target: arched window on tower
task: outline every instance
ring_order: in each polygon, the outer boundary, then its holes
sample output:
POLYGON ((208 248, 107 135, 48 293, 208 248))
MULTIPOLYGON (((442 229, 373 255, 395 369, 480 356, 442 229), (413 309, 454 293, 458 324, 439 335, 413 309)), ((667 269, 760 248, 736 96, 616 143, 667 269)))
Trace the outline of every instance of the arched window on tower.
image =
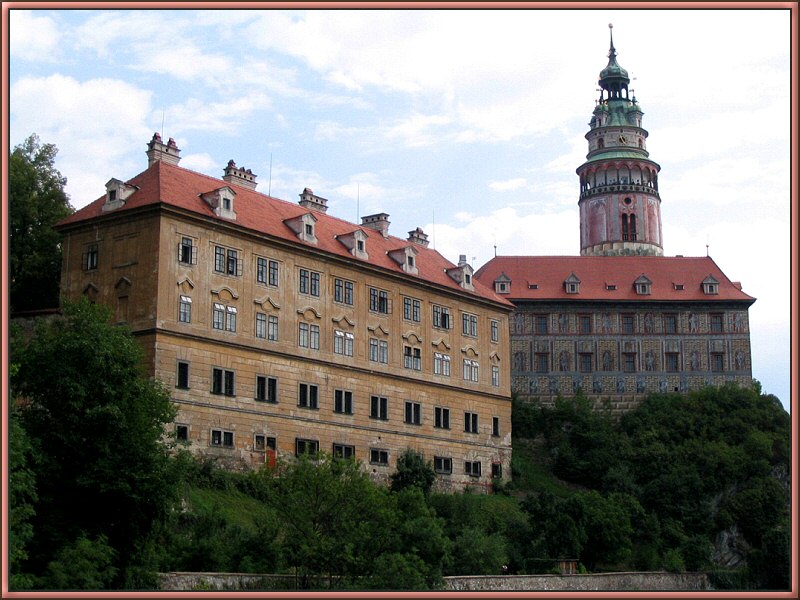
POLYGON ((598 141, 598 147, 599 149, 603 149, 604 147, 604 140, 603 138, 599 138, 598 141))
POLYGON ((629 237, 629 223, 627 214, 621 214, 622 230, 622 241, 628 241, 629 237))
POLYGON ((629 217, 629 237, 630 241, 636 241, 637 237, 636 224, 636 216, 632 214, 629 217))

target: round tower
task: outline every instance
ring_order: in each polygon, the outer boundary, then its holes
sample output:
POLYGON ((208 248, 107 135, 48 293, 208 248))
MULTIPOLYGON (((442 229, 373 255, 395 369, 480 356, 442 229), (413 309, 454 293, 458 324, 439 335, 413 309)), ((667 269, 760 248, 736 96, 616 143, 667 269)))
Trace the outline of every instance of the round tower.
POLYGON ((580 196, 579 200, 581 255, 663 255, 662 233, 658 184, 659 165, 651 160, 646 149, 647 131, 642 128, 642 110, 631 90, 629 97, 628 87, 630 80, 628 72, 617 63, 613 39, 613 26, 609 23, 610 33, 609 63, 599 74, 600 97, 596 104, 586 136, 589 150, 585 161, 576 171, 580 180, 580 196))

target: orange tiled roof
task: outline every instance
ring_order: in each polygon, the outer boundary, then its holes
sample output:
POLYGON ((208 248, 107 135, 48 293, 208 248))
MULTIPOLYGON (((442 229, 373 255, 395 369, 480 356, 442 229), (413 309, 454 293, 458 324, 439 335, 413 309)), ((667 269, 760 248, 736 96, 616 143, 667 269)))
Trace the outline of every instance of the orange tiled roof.
POLYGON ((742 301, 751 304, 756 300, 741 290, 741 284, 730 281, 710 257, 604 256, 499 256, 490 260, 474 274, 484 285, 494 287, 494 282, 504 275, 510 279, 510 292, 506 297, 511 300, 616 301, 742 301), (636 294, 634 282, 643 275, 652 282, 650 295, 636 294), (702 283, 709 275, 719 281, 718 295, 704 294, 702 283), (576 294, 567 293, 564 283, 573 273, 580 281, 580 292, 576 294))
MULTIPOLYGON (((368 237, 366 247, 369 257, 368 263, 396 273, 403 273, 401 267, 387 253, 411 245, 419 252, 416 263, 419 273, 410 277, 467 293, 445 271, 456 266, 434 250, 391 235, 385 238, 376 230, 349 222, 318 211, 313 211, 298 204, 281 200, 235 184, 174 165, 159 161, 125 183, 139 188, 126 199, 124 206, 108 213, 101 211, 106 199, 104 195, 59 223, 61 227, 109 215, 117 215, 137 208, 160 203, 180 208, 214 219, 231 223, 253 231, 356 261, 362 260, 351 255, 346 246, 335 238, 361 229, 368 237), (234 210, 237 219, 233 221, 216 216, 211 206, 199 196, 225 186, 235 189, 234 210), (317 245, 302 241, 284 221, 310 212, 315 216, 317 245)), ((475 296, 511 307, 506 299, 494 293, 493 289, 474 280, 475 296)))

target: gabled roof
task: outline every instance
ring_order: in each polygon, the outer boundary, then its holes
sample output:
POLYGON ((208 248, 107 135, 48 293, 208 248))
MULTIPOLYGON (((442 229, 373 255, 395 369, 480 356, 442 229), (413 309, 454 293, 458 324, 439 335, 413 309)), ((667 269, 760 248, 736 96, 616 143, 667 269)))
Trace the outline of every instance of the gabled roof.
POLYGON ((486 286, 493 286, 495 281, 504 281, 504 275, 511 280, 510 291, 506 297, 513 302, 519 300, 608 301, 698 301, 711 302, 736 300, 751 304, 756 299, 741 291, 741 285, 730 281, 710 257, 607 256, 496 256, 475 272, 475 278, 486 286), (580 294, 567 294, 564 283, 573 274, 580 279, 580 294), (704 294, 702 283, 711 277, 719 281, 718 295, 704 294), (649 295, 637 294, 634 284, 644 277, 652 282, 649 295))
MULTIPOLYGON (((420 245, 413 246, 419 254, 416 263, 418 275, 411 276, 404 274, 402 268, 388 253, 408 246, 410 241, 392 236, 369 235, 373 230, 332 216, 320 211, 314 211, 316 244, 301 241, 285 221, 310 213, 308 208, 263 194, 243 186, 234 185, 236 192, 234 211, 236 215, 235 221, 216 216, 212 207, 200 196, 229 184, 225 181, 158 160, 146 170, 126 182, 139 188, 125 200, 124 205, 110 212, 103 213, 102 207, 106 200, 105 195, 74 213, 60 223, 59 229, 98 218, 112 218, 138 208, 163 204, 182 209, 212 219, 286 241, 298 246, 311 248, 355 262, 363 262, 396 273, 464 293, 463 289, 447 274, 447 270, 456 266, 436 251, 420 245), (336 237, 351 234, 358 228, 368 234, 368 261, 354 257, 336 237)), ((512 308, 507 300, 495 294, 491 286, 477 285, 471 295, 512 308)))

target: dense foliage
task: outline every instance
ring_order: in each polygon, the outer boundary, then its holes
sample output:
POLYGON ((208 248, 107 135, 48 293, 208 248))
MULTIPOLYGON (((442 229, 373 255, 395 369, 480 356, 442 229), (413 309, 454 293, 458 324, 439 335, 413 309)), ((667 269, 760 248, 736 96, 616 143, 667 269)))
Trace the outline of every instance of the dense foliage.
MULTIPOLYGON (((20 432, 14 431, 15 444, 30 444, 30 451, 16 453, 11 478, 33 477, 33 490, 24 491, 30 505, 24 520, 32 529, 19 539, 25 541, 25 547, 16 549, 20 569, 39 575, 59 572, 48 568, 50 561, 100 552, 108 556, 110 567, 99 581, 119 585, 129 574, 126 570, 135 559, 139 543, 177 497, 163 428, 175 418, 169 395, 160 384, 143 376, 143 351, 127 329, 109 325, 110 312, 86 301, 65 307, 63 316, 40 321, 30 338, 18 331, 13 340, 11 394, 19 405, 20 432)), ((56 576, 38 582, 45 587, 61 587, 64 578, 56 576)))
POLYGON ((9 157, 8 170, 9 201, 8 207, 9 255, 9 302, 12 312, 46 308, 57 308, 59 304, 59 283, 61 264, 61 247, 60 236, 52 227, 73 211, 64 188, 66 180, 54 166, 57 149, 53 144, 42 144, 34 133, 13 150, 9 157))
POLYGON ((305 457, 243 473, 224 470, 209 458, 195 457, 178 447, 171 453, 164 426, 174 418, 167 391, 142 375, 140 347, 125 328, 108 325, 109 312, 86 303, 66 307, 64 316, 42 321, 34 332, 12 338, 9 438, 9 560, 11 589, 111 589, 156 587, 158 571, 210 571, 284 574, 289 580, 265 580, 264 589, 438 589, 443 576, 557 572, 560 559, 576 560, 582 570, 710 570, 717 587, 756 589, 788 589, 790 560, 789 497, 790 420, 778 400, 757 390, 730 386, 683 395, 652 395, 637 409, 617 419, 593 407, 585 397, 557 401, 551 409, 515 401, 513 413, 514 441, 513 484, 495 487, 492 495, 435 492, 432 465, 412 449, 402 454, 389 487, 376 485, 359 463, 324 455, 305 457), (720 570, 724 538, 737 540, 734 554, 744 567, 720 570))

